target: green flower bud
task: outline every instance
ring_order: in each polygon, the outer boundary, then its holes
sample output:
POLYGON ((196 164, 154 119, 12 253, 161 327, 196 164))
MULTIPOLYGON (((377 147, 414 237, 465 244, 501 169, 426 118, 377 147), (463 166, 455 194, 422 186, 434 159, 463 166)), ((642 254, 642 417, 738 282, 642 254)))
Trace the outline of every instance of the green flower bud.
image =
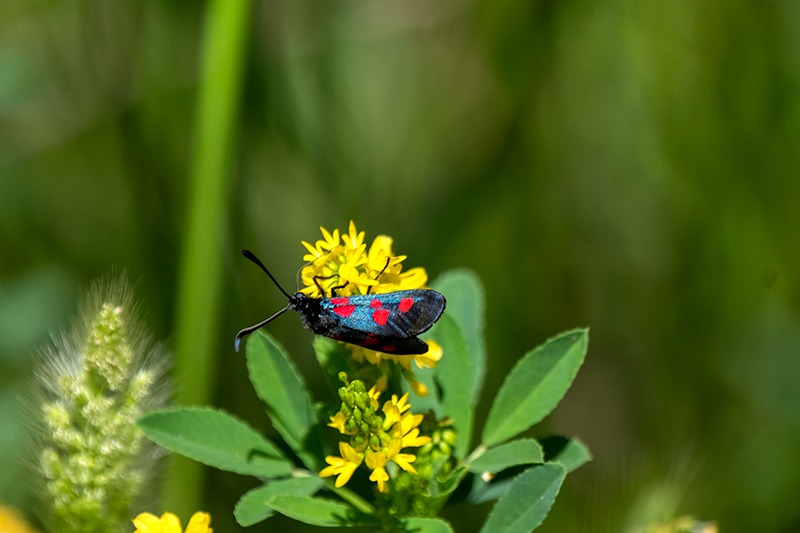
POLYGON ((353 436, 350 443, 352 447, 356 449, 360 449, 364 444, 367 440, 367 436, 362 434, 358 434, 353 436))
POLYGON ((363 411, 369 404, 369 399, 368 395, 364 394, 355 394, 354 397, 355 405, 363 411))

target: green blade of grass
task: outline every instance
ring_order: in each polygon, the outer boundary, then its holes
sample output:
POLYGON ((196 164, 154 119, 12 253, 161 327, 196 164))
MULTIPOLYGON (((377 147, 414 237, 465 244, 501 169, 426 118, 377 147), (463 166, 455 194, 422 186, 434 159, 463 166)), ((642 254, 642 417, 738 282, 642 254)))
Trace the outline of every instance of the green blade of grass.
MULTIPOLYGON (((180 261, 176 310, 175 350, 176 354, 175 376, 178 392, 176 400, 180 404, 205 404, 210 396, 214 349, 218 331, 223 227, 229 198, 229 171, 234 127, 239 103, 243 63, 251 0, 212 0, 208 5, 201 77, 198 98, 192 168, 189 184, 183 247, 180 261)), ((164 505, 180 516, 189 516, 198 508, 202 488, 200 464, 178 458, 171 463, 164 490, 164 505)))

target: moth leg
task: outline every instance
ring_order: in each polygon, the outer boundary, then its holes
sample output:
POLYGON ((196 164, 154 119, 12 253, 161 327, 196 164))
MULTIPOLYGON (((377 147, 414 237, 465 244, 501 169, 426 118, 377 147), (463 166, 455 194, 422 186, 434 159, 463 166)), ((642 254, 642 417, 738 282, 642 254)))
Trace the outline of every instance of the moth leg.
MULTIPOLYGON (((338 276, 338 273, 330 276, 314 276, 313 278, 314 282, 323 298, 327 297, 325 292, 318 280, 325 280, 333 278, 338 276)), ((331 297, 335 297, 337 291, 345 287, 349 283, 345 282, 344 284, 333 287, 330 289, 331 293, 331 297)))
MULTIPOLYGON (((376 281, 381 277, 388 267, 391 259, 391 257, 387 257, 386 263, 383 268, 380 272, 374 279, 376 281)), ((367 291, 366 294, 370 294, 372 289, 372 286, 370 286, 367 291)))
POLYGON ((328 279, 334 276, 325 277, 319 276, 315 276, 312 278, 322 298, 327 298, 326 293, 325 291, 319 282, 319 279, 328 279))

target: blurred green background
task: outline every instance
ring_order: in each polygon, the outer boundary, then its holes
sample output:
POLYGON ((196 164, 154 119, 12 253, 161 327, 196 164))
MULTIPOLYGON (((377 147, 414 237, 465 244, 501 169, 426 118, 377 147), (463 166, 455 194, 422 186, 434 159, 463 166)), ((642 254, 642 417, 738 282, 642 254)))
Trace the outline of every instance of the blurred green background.
MULTIPOLYGON (((319 239, 318 226, 345 230, 351 218, 370 240, 381 233, 395 237, 395 253, 408 255, 407 266, 424 266, 432 277, 454 266, 474 269, 486 283, 489 369, 478 417, 482 421, 505 373, 525 351, 568 327, 591 326, 590 354, 565 400, 532 435, 555 432, 582 438, 596 459, 570 475, 541 531, 621 532, 642 521, 683 513, 718 521, 721 531, 797 532, 800 523, 800 4, 787 0, 505 0, 237 1, 243 24, 218 24, 218 62, 208 61, 208 29, 225 16, 202 2, 107 0, 3 0, 0 4, 0 499, 36 515, 25 433, 27 413, 19 406, 31 378, 34 350, 67 323, 81 293, 95 277, 123 269, 136 286, 150 328, 186 358, 175 368, 192 370, 194 352, 175 330, 182 319, 204 335, 209 386, 179 379, 174 387, 187 399, 194 391, 268 432, 269 424, 247 381, 244 357, 233 352, 233 334, 284 306, 284 299, 259 270, 238 255, 241 248, 253 249, 290 291, 304 251, 299 241, 319 239), (208 313, 209 325, 197 323, 181 310, 181 291, 186 302, 208 313), (189 205, 204 190, 219 206, 189 205), (206 245, 206 256, 192 254, 191 237, 206 245), (208 168, 217 190, 197 178, 208 168)), ((230 514, 236 501, 256 480, 204 470, 201 507, 212 512, 216 531, 238 530, 230 514)), ((307 335, 292 316, 269 326, 297 359, 308 381, 325 399, 307 335)), ((444 513, 458 531, 475 531, 490 507, 459 507, 444 513)), ((291 523, 278 518, 249 530, 274 532, 291 523)))

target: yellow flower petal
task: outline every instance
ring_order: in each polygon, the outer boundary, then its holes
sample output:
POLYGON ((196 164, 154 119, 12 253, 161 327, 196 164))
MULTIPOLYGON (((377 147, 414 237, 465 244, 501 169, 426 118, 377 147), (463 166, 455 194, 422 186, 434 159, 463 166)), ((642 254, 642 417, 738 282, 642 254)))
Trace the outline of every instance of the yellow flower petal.
POLYGON ((426 271, 422 267, 417 267, 409 270, 401 275, 399 286, 396 290, 404 290, 423 288, 427 282, 428 278, 426 271))
POLYGON ((23 515, 13 507, 4 505, 0 505, 0 532, 5 533, 37 533, 26 521, 23 515))
POLYGON ((345 425, 347 420, 344 414, 340 410, 333 417, 329 417, 331 422, 327 425, 334 428, 338 430, 343 434, 346 434, 345 425))
POLYGON ((413 474, 417 474, 417 472, 410 463, 416 461, 416 456, 412 454, 396 454, 392 460, 402 468, 407 471, 413 474))
POLYGON ((368 468, 373 470, 377 468, 382 468, 386 466, 387 458, 385 452, 381 451, 379 452, 367 452, 365 458, 366 464, 368 468))
POLYGON ((428 389, 424 384, 420 382, 415 379, 408 379, 409 386, 410 386, 417 396, 422 397, 427 397, 429 393, 428 389))
POLYGON ((335 487, 339 488, 345 485, 350 479, 353 473, 358 466, 359 465, 349 463, 343 467, 338 476, 335 482, 335 487))
POLYGON ((385 482, 389 480, 388 475, 384 468, 376 468, 372 473, 369 478, 372 481, 376 483, 380 492, 387 492, 388 488, 385 482))
POLYGON ((210 514, 203 512, 196 512, 190 519, 185 533, 212 533, 213 529, 209 527, 211 520, 210 514))
POLYGON ((393 241, 391 237, 383 235, 378 235, 374 240, 368 253, 369 264, 370 268, 379 272, 383 269, 386 263, 386 257, 391 256, 391 248, 393 241))
POLYGON ((161 533, 163 530, 161 519, 150 513, 140 513, 137 517, 132 520, 133 523, 136 528, 136 533, 161 533))
POLYGON ((427 340, 425 341, 428 346, 428 352, 415 356, 415 362, 419 368, 436 368, 438 361, 443 357, 443 350, 439 344, 432 340, 427 340))
POLYGON ((165 533, 182 533, 181 524, 179 518, 175 515, 171 513, 164 513, 161 518, 162 524, 162 531, 165 533))

